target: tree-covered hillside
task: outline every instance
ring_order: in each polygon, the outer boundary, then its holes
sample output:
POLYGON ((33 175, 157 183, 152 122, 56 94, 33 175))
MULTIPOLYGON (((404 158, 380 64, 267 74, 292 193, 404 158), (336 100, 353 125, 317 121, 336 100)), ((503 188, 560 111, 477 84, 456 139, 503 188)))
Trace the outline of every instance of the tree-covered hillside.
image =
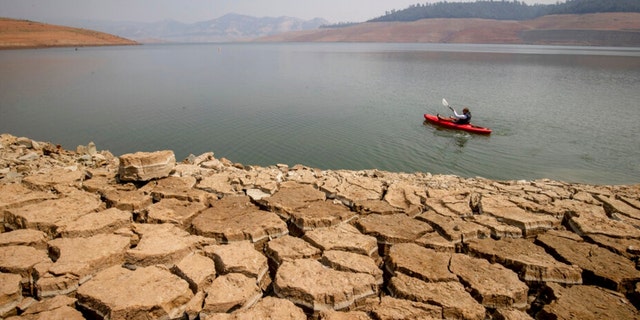
POLYGON ((510 1, 479 0, 474 2, 446 2, 417 4, 403 10, 393 10, 378 18, 370 20, 370 22, 395 21, 413 21, 430 18, 475 18, 505 20, 527 20, 550 14, 580 14, 606 12, 640 12, 640 0, 569 0, 565 2, 549 5, 530 5, 516 0, 510 1))

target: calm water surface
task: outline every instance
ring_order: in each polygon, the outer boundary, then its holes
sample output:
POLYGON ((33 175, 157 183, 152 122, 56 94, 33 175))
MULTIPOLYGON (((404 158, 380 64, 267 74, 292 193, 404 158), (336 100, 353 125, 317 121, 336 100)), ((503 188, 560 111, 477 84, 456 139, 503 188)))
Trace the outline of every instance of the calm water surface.
POLYGON ((525 179, 548 178, 577 182, 616 184, 640 183, 640 49, 491 45, 410 44, 205 44, 197 45, 152 45, 125 47, 0 51, 0 131, 63 145, 68 150, 91 141, 117 155, 138 151, 173 150, 179 160, 209 151, 236 162, 259 165, 301 164, 324 169, 369 169, 485 177, 495 179, 525 179), (423 122, 423 113, 449 113, 441 103, 443 97, 460 110, 464 105, 472 109, 474 123, 494 129, 489 137, 439 129, 423 122))

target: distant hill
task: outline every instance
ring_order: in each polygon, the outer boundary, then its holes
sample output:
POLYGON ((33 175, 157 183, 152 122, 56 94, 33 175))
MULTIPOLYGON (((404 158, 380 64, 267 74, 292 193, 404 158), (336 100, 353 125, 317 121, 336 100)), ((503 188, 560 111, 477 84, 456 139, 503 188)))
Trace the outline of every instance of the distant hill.
POLYGON ((369 22, 414 21, 432 18, 470 18, 504 20, 530 20, 547 15, 566 14, 580 14, 622 12, 640 12, 640 0, 569 0, 546 5, 539 4, 529 5, 521 1, 497 1, 477 0, 464 2, 443 2, 419 4, 414 5, 402 10, 393 10, 380 17, 367 21, 369 22))
POLYGON ((78 20, 72 21, 64 21, 63 24, 101 31, 146 43, 151 42, 225 42, 246 41, 256 38, 286 32, 316 29, 329 22, 320 18, 305 20, 289 17, 255 17, 237 14, 228 14, 215 19, 193 23, 184 23, 172 20, 167 20, 147 23, 141 22, 95 21, 78 20))
POLYGON ((134 41, 100 32, 90 30, 47 24, 25 20, 20 20, 0 18, 0 49, 38 48, 43 47, 66 47, 124 45, 131 45, 138 44, 134 41))
POLYGON ((513 20, 469 19, 425 19, 408 22, 370 22, 339 28, 328 28, 310 31, 293 32, 266 37, 255 40, 266 42, 405 42, 428 43, 473 43, 496 44, 544 44, 567 45, 618 46, 640 46, 640 13, 597 13, 580 15, 549 15, 534 19, 521 21, 513 20))

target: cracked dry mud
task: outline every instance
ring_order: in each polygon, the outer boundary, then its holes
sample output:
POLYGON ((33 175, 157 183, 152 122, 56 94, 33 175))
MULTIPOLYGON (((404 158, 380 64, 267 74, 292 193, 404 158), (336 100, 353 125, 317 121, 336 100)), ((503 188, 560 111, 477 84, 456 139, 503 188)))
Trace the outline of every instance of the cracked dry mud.
POLYGON ((50 143, 1 134, 0 147, 0 319, 470 319, 640 319, 640 270, 640 186, 596 186, 547 180, 525 181, 498 181, 421 173, 397 173, 374 170, 353 171, 312 169, 301 165, 246 166, 207 153, 177 162, 172 151, 128 154, 117 157, 90 144, 70 152, 50 143))

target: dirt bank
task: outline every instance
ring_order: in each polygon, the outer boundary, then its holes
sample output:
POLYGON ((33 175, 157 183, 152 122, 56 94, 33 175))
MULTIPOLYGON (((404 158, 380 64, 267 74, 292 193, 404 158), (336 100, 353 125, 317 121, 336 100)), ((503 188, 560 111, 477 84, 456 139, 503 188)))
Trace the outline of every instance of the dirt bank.
POLYGON ((104 33, 83 29, 46 24, 31 21, 0 18, 0 49, 42 48, 51 47, 70 47, 93 46, 128 45, 133 45, 138 44, 134 41, 104 33))
POLYGON ((280 34, 259 39, 256 41, 290 42, 386 42, 429 43, 531 44, 586 45, 627 46, 640 46, 640 13, 600 13, 581 15, 551 15, 527 21, 509 21, 478 19, 425 19, 412 22, 387 22, 365 23, 343 28, 325 29, 280 34))

